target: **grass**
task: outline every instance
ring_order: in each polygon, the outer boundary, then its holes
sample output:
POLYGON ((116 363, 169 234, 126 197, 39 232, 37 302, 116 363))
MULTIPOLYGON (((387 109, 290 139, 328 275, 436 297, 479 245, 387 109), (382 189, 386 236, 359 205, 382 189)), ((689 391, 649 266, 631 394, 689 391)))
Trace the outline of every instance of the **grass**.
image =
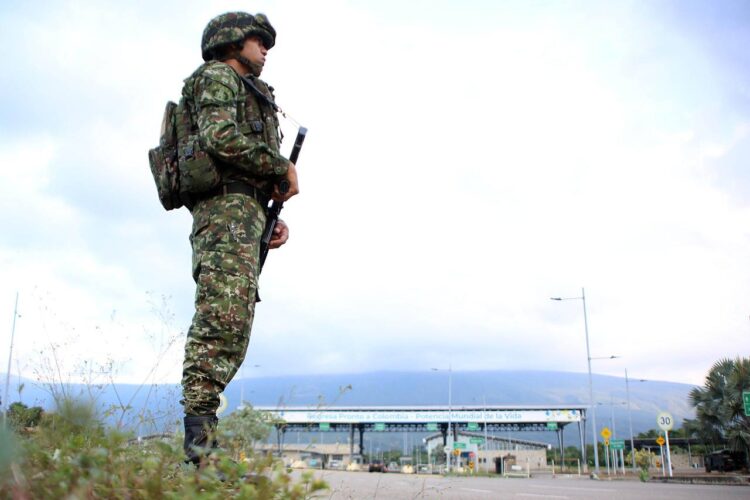
MULTIPOLYGON (((199 468, 183 463, 182 435, 157 434, 165 429, 164 422, 178 423, 173 402, 178 398, 175 394, 162 395, 163 401, 153 405, 160 396, 153 391, 169 353, 184 340, 184 333, 173 327, 174 314, 169 310, 167 298, 162 297, 161 303, 152 303, 152 309, 158 316, 160 328, 150 334, 155 355, 152 368, 129 399, 118 394, 114 378, 117 365, 109 356, 102 365, 87 361, 75 366, 73 374, 67 373, 65 350, 74 344, 52 344, 40 353, 40 363, 35 370, 39 383, 49 392, 56 408, 53 413, 42 413, 40 420, 33 410, 19 404, 9 416, 7 428, 0 421, 0 500, 53 499, 219 499, 232 498, 255 499, 306 499, 327 488, 327 484, 306 473, 294 480, 278 459, 253 453, 253 443, 265 439, 273 423, 267 416, 251 409, 236 412, 221 420, 218 437, 224 448, 213 455, 209 465, 199 468), (117 397, 117 404, 108 408, 96 405, 106 385, 111 385, 117 397), (132 424, 138 429, 155 431, 157 438, 145 440, 133 439, 132 424), (86 390, 79 394, 64 380, 81 379, 86 390), (142 389, 146 394, 142 409, 133 408, 136 397, 142 389)), ((19 385, 19 399, 24 385, 19 385)), ((42 303, 43 314, 48 312, 42 303)))
POLYGON ((96 416, 92 406, 68 401, 52 414, 46 414, 38 427, 15 430, 0 427, 0 499, 70 498, 161 499, 213 499, 236 498, 259 499, 305 499, 328 486, 308 473, 295 482, 280 462, 269 456, 251 455, 249 459, 235 462, 226 452, 218 452, 210 465, 200 468, 185 464, 180 436, 143 441, 133 440, 130 435, 112 428, 106 428, 96 416))

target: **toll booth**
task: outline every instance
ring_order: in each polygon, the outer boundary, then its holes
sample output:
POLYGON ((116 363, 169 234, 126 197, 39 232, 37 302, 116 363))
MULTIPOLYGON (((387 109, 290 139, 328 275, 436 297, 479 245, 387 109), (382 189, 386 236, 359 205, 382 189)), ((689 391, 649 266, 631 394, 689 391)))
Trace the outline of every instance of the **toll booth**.
POLYGON ((510 470, 512 466, 516 464, 516 456, 508 454, 502 457, 494 457, 495 469, 496 474, 504 474, 510 470))

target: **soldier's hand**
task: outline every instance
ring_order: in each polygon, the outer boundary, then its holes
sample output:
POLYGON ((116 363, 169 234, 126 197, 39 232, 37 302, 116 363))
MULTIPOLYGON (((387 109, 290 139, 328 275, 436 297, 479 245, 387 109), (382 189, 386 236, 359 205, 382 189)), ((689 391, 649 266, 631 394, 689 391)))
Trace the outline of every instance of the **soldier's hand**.
POLYGON ((289 186, 287 192, 283 194, 280 193, 278 189, 278 185, 274 188, 273 199, 277 201, 286 201, 293 196, 299 193, 298 179, 297 177, 296 168, 293 163, 289 162, 289 166, 285 179, 288 183, 289 186))
POLYGON ((271 239, 269 243, 269 248, 272 249, 278 248, 287 242, 289 235, 289 231, 288 227, 284 221, 278 218, 273 230, 271 239))

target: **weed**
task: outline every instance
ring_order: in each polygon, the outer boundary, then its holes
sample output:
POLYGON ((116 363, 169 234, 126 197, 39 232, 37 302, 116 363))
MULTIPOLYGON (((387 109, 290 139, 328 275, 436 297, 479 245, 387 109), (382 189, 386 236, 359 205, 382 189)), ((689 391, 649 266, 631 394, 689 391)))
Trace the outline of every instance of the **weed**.
POLYGON ((639 478, 641 482, 645 482, 649 481, 650 477, 650 476, 649 472, 647 468, 643 468, 639 470, 639 478))
POLYGON ((250 455, 249 459, 234 462, 226 452, 218 451, 211 465, 201 468, 185 465, 181 444, 175 436, 161 436, 152 440, 129 440, 126 434, 116 429, 105 427, 96 417, 90 404, 64 400, 56 413, 45 414, 36 430, 23 436, 14 435, 9 429, 0 430, 0 498, 166 498, 209 499, 214 498, 305 499, 328 485, 306 473, 295 483, 280 463, 271 456, 250 455))

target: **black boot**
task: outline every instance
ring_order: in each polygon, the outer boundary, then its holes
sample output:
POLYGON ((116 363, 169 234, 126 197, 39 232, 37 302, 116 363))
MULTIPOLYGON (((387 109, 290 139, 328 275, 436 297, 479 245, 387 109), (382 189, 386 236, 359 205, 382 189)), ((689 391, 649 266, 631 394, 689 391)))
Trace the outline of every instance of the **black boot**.
POLYGON ((189 415, 184 418, 185 437, 183 446, 186 456, 186 463, 192 463, 197 466, 201 465, 201 462, 208 457, 212 449, 218 448, 218 443, 215 438, 218 419, 215 415, 207 416, 197 416, 189 415))

